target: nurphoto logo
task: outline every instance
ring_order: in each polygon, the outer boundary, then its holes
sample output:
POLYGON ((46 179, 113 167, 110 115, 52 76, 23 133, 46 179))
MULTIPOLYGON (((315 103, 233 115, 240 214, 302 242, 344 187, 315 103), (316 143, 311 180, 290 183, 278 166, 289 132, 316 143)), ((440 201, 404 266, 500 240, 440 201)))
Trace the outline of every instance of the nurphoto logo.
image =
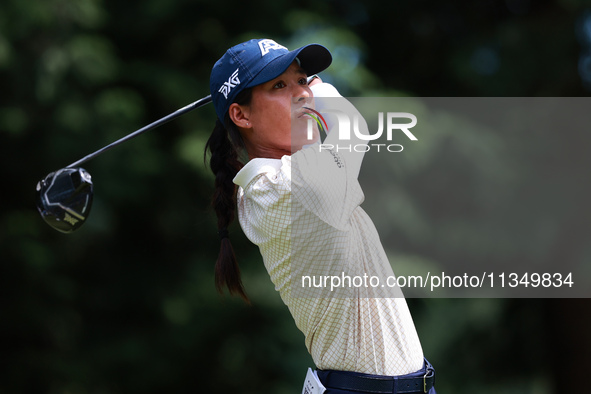
MULTIPOLYGON (((386 138, 389 142, 393 141, 394 132, 398 130, 403 132, 411 141, 417 141, 416 136, 409 130, 418 124, 416 116, 411 113, 403 112, 378 112, 378 128, 376 132, 372 134, 360 127, 360 117, 357 113, 352 115, 352 121, 349 115, 343 111, 332 109, 322 110, 322 115, 332 115, 332 119, 336 118, 338 127, 339 128, 331 130, 331 133, 338 132, 338 144, 330 143, 319 144, 319 150, 353 151, 360 152, 367 152, 372 149, 376 149, 378 152, 382 149, 392 152, 402 152, 403 146, 399 144, 367 143, 367 141, 374 141, 381 137, 386 130, 386 138), (411 122, 400 123, 400 119, 406 119, 411 122)), ((314 132, 313 128, 315 123, 313 119, 309 119, 307 126, 307 136, 308 140, 314 140, 314 132)))

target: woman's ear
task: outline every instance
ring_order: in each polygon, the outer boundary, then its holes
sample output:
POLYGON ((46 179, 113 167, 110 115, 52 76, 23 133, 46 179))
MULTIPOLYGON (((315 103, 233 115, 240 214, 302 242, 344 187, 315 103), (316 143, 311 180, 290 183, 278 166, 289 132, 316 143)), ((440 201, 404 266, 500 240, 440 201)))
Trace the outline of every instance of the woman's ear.
POLYGON ((229 116, 232 121, 240 128, 248 128, 252 127, 249 118, 249 112, 247 108, 236 103, 232 103, 229 108, 229 116))

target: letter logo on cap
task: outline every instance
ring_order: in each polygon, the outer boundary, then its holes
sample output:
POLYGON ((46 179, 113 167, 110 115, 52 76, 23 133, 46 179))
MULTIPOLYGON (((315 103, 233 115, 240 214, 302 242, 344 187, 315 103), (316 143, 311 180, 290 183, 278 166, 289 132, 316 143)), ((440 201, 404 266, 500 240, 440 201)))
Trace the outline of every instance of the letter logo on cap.
POLYGON ((287 48, 279 44, 272 40, 268 39, 264 39, 264 40, 259 41, 258 45, 259 45, 261 51, 261 55, 264 56, 271 50, 274 50, 283 49, 287 50, 287 48))
POLYGON ((219 92, 223 94, 226 100, 228 97, 228 95, 232 89, 233 88, 240 84, 240 80, 238 78, 238 73, 239 69, 236 69, 236 70, 230 77, 227 82, 224 82, 224 83, 219 90, 219 92))

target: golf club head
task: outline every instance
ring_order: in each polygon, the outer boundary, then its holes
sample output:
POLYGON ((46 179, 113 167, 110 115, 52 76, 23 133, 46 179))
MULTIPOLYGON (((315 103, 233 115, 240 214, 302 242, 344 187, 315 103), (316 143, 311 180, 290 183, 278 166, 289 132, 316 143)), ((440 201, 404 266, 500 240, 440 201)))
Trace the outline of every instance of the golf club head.
POLYGON ((53 228, 63 233, 70 233, 76 230, 83 225, 89 214, 92 203, 93 195, 93 186, 90 174, 82 168, 65 168, 48 174, 43 180, 39 181, 36 188, 37 192, 37 207, 44 220, 53 228))

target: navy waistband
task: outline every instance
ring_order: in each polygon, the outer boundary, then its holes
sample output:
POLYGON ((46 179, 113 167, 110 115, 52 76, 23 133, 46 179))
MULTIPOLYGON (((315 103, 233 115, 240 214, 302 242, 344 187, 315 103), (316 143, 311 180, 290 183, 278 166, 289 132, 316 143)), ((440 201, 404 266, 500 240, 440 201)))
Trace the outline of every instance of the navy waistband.
POLYGON ((388 394, 421 393, 428 393, 434 385, 435 377, 435 371, 431 364, 425 359, 423 369, 409 374, 396 376, 372 375, 355 372, 326 370, 317 370, 318 377, 325 387, 334 389, 354 391, 362 393, 388 394))

